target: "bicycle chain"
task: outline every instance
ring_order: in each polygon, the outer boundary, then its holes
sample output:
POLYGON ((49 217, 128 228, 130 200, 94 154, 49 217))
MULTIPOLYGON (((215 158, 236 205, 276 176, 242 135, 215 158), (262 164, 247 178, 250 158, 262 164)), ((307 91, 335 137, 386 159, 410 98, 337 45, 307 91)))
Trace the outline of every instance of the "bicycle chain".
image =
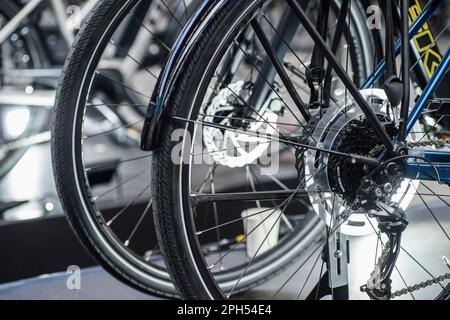
MULTIPOLYGON (((427 280, 411 286, 398 290, 391 294, 391 299, 402 296, 402 295, 409 294, 428 287, 435 284, 438 284, 447 280, 450 280, 450 273, 447 273, 435 278, 427 280)), ((450 145, 450 139, 440 139, 433 141, 429 141, 411 142, 407 143, 407 147, 412 148, 416 147, 433 146, 437 148, 443 148, 450 145)), ((385 252, 386 254, 389 249, 389 242, 384 249, 380 257, 378 260, 377 267, 380 268, 380 264, 384 261, 385 252)))
MULTIPOLYGON (((438 284, 447 280, 450 280, 450 273, 447 273, 435 278, 427 280, 411 286, 398 290, 391 294, 390 299, 391 299, 415 292, 421 289, 423 289, 435 284, 438 284)), ((383 264, 387 256, 390 249, 390 244, 391 243, 387 242, 377 262, 375 269, 372 273, 371 278, 375 278, 375 273, 377 270, 381 270, 383 264)))
MULTIPOLYGON (((396 291, 391 294, 390 299, 402 296, 403 295, 410 294, 419 290, 426 288, 435 284, 438 284, 450 279, 450 273, 447 273, 435 278, 430 279, 419 283, 396 291)), ((407 148, 421 147, 430 146, 434 146, 439 149, 443 148, 450 145, 450 139, 440 139, 432 141, 427 141, 411 142, 407 143, 407 148)), ((372 277, 377 270, 381 270, 382 264, 385 260, 387 254, 390 248, 389 241, 385 247, 382 251, 377 263, 376 267, 372 275, 372 277)))
POLYGON ((403 289, 399 290, 395 292, 391 295, 391 298, 399 297, 400 296, 420 290, 435 284, 438 284, 446 280, 450 280, 450 273, 448 273, 435 278, 431 279, 417 284, 412 286, 409 286, 403 289))
POLYGON ((429 141, 424 141, 412 142, 408 142, 406 146, 409 148, 420 147, 430 146, 434 146, 439 149, 448 146, 450 146, 450 140, 448 139, 437 139, 439 140, 429 141))
POLYGON ((390 248, 390 242, 387 242, 378 259, 373 271, 370 276, 370 278, 368 282, 367 287, 371 289, 377 285, 380 283, 376 283, 374 282, 378 280, 376 279, 380 279, 380 274, 379 274, 382 268, 383 263, 384 264, 388 257, 390 248))
POLYGON ((377 265, 380 269, 381 267, 381 266, 386 260, 389 254, 390 248, 391 250, 391 246, 390 242, 387 242, 385 246, 382 251, 377 263, 377 265))
MULTIPOLYGON (((438 277, 424 281, 419 283, 396 291, 392 293, 390 297, 391 299, 402 296, 402 295, 409 294, 428 287, 435 284, 438 284, 447 280, 450 280, 450 273, 448 273, 438 277)), ((435 146, 437 148, 443 148, 450 145, 450 139, 439 139, 432 141, 426 141, 410 142, 406 144, 408 148, 431 146, 435 146)), ((296 165, 298 173, 299 179, 304 178, 303 165, 304 167, 304 153, 306 150, 306 148, 300 148, 296 150, 296 159, 297 157, 296 165)), ((389 241, 385 246, 381 253, 377 263, 376 267, 372 275, 377 271, 375 270, 381 270, 382 264, 386 259, 388 253, 390 249, 389 241)), ((299 139, 303 143, 307 144, 310 140, 304 135, 299 139)))

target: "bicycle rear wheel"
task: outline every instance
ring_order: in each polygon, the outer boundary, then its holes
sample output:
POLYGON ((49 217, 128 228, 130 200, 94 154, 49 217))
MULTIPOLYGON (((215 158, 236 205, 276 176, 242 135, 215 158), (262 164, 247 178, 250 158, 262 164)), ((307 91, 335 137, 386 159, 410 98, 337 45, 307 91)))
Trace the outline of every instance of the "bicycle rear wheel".
MULTIPOLYGON (((301 142, 307 131, 306 122, 294 107, 295 102, 282 77, 264 78, 264 61, 266 49, 260 35, 252 37, 257 31, 256 22, 271 39, 270 43, 280 43, 285 50, 280 59, 301 99, 306 102, 311 96, 306 74, 313 50, 312 42, 301 27, 286 40, 286 33, 277 33, 277 26, 284 23, 283 1, 229 1, 208 25, 198 45, 191 51, 166 101, 167 117, 162 127, 161 144, 153 158, 154 192, 158 237, 171 274, 184 299, 216 299, 229 298, 239 293, 238 287, 249 289, 261 284, 262 289, 255 289, 255 293, 243 294, 244 298, 270 298, 277 290, 269 280, 289 269, 296 262, 305 259, 323 239, 324 229, 305 197, 305 180, 301 173, 304 167, 301 142), (266 174, 255 171, 263 167, 258 161, 266 154, 269 165, 275 154, 279 155, 279 171, 266 174), (256 108, 251 99, 260 75, 269 87, 269 94, 259 97, 261 102, 256 108), (229 72, 228 65, 237 65, 234 72, 229 72), (259 235, 258 228, 266 230, 259 235), (263 218, 248 222, 258 216, 263 218), (237 141, 245 145, 239 147, 237 141)), ((353 2, 351 13, 336 54, 356 83, 363 80, 374 63, 374 45, 372 37, 357 37, 358 23, 364 15, 357 2, 353 2)), ((346 97, 346 91, 333 81, 330 100, 333 105, 346 97)), ((306 11, 313 17, 317 14, 317 1, 312 1, 306 11)), ((337 0, 330 15, 335 18, 341 3, 337 0)))
POLYGON ((142 152, 139 148, 139 134, 150 95, 170 46, 164 41, 167 25, 187 20, 185 7, 174 8, 174 1, 104 0, 98 2, 79 32, 65 64, 58 89, 52 132, 52 152, 55 178, 58 192, 69 221, 77 236, 91 255, 109 272, 123 282, 141 291, 166 297, 176 297, 177 293, 164 267, 153 231, 152 208, 150 193, 150 176, 151 154, 142 152))

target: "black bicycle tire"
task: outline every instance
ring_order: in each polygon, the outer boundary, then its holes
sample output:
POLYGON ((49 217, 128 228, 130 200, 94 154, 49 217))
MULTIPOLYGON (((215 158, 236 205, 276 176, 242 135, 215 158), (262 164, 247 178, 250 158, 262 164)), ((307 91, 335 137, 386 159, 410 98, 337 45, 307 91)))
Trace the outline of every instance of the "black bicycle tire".
POLYGON ((62 71, 58 87, 52 123, 52 155, 55 180, 59 196, 66 215, 71 226, 80 241, 95 260, 110 273, 124 283, 143 292, 159 296, 172 298, 177 297, 177 293, 172 284, 168 274, 166 278, 146 275, 142 277, 142 271, 125 264, 118 259, 117 254, 105 241, 99 238, 84 212, 83 204, 89 199, 81 199, 76 185, 77 173, 72 160, 72 144, 68 143, 68 137, 72 137, 73 122, 75 117, 74 103, 79 101, 78 91, 72 88, 84 88, 80 75, 91 71, 92 65, 89 61, 93 54, 92 50, 99 43, 101 39, 113 24, 120 24, 120 19, 114 21, 120 13, 129 9, 135 5, 138 0, 100 0, 92 10, 83 24, 71 48, 62 71))

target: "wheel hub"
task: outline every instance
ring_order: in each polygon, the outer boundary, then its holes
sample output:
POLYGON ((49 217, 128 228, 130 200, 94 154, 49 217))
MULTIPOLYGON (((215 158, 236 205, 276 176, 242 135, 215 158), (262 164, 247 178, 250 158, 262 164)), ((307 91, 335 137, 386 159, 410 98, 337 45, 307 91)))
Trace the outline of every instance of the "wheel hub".
MULTIPOLYGON (((364 176, 371 168, 366 165, 355 163, 349 158, 309 149, 304 153, 305 159, 305 174, 306 188, 311 203, 315 211, 327 225, 331 227, 336 226, 336 219, 355 198, 364 176)), ((365 118, 363 113, 353 100, 348 103, 330 107, 317 124, 309 140, 310 147, 363 155, 378 156, 383 150, 381 142, 365 118)), ((361 93, 391 135, 395 134, 393 125, 388 121, 385 109, 387 98, 383 90, 379 89, 361 90, 361 93)), ((370 218, 366 215, 351 215, 347 221, 341 226, 341 233, 356 236, 374 233, 371 224, 376 225, 376 219, 369 222, 370 218)), ((408 207, 413 197, 413 192, 407 191, 418 186, 418 182, 403 179, 397 188, 390 190, 390 198, 404 210, 408 207)))
MULTIPOLYGON (((382 143, 369 123, 365 118, 360 117, 352 120, 338 133, 331 149, 342 153, 378 157, 383 150, 382 143)), ((339 194, 347 203, 351 203, 355 200, 357 192, 363 178, 372 168, 365 164, 359 162, 355 163, 350 158, 346 158, 332 153, 329 157, 329 163, 327 167, 327 173, 331 189, 335 193, 339 194)), ((379 121, 383 123, 390 136, 394 135, 395 128, 387 118, 378 114, 379 121)))

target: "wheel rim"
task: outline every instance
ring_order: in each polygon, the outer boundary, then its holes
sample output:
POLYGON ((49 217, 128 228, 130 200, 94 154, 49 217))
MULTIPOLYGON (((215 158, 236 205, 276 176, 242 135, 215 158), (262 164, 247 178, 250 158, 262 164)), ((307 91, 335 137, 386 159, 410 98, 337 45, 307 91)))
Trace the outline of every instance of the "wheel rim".
MULTIPOLYGON (((192 168, 186 164, 181 165, 177 165, 175 170, 178 177, 177 186, 179 197, 180 197, 178 207, 179 215, 182 220, 183 235, 189 252, 189 256, 196 268, 196 274, 198 281, 204 287, 206 295, 212 298, 219 298, 228 297, 228 294, 223 292, 217 283, 218 275, 211 274, 208 270, 211 265, 209 261, 206 261, 202 250, 202 245, 195 235, 200 232, 193 218, 194 214, 192 210, 191 201, 182 195, 191 194, 192 178, 192 168)), ((196 120, 196 115, 199 111, 203 96, 206 95, 206 88, 195 92, 193 102, 189 109, 190 111, 185 117, 181 116, 173 116, 172 119, 175 123, 185 123, 178 128, 185 130, 181 159, 192 158, 194 148, 191 141, 195 135, 198 126, 203 125, 209 126, 203 122, 196 120), (196 107, 198 109, 193 111, 196 107)), ((214 63, 218 64, 218 62, 211 62, 205 69, 204 78, 200 79, 199 83, 207 87, 208 82, 212 75, 217 76, 209 69, 214 69, 217 65, 210 67, 214 63)), ((221 127, 216 124, 212 124, 213 128, 225 130, 235 131, 235 128, 225 128, 221 127)), ((219 56, 225 56, 224 52, 220 53, 214 52, 219 56)), ((252 15, 247 12, 243 12, 242 15, 252 15)), ((234 31, 235 26, 232 26, 230 33, 234 31)), ((215 56, 210 60, 221 59, 215 56)), ((404 281, 403 276, 400 274, 401 281, 404 281)), ((241 15, 237 20, 241 19, 244 20, 241 15)), ((426 273, 430 274, 430 272, 424 269, 426 273)), ((249 11, 252 11, 249 4, 249 11)), ((222 43, 217 47, 221 48, 222 43)), ((227 34, 224 38, 228 38, 227 34)))

